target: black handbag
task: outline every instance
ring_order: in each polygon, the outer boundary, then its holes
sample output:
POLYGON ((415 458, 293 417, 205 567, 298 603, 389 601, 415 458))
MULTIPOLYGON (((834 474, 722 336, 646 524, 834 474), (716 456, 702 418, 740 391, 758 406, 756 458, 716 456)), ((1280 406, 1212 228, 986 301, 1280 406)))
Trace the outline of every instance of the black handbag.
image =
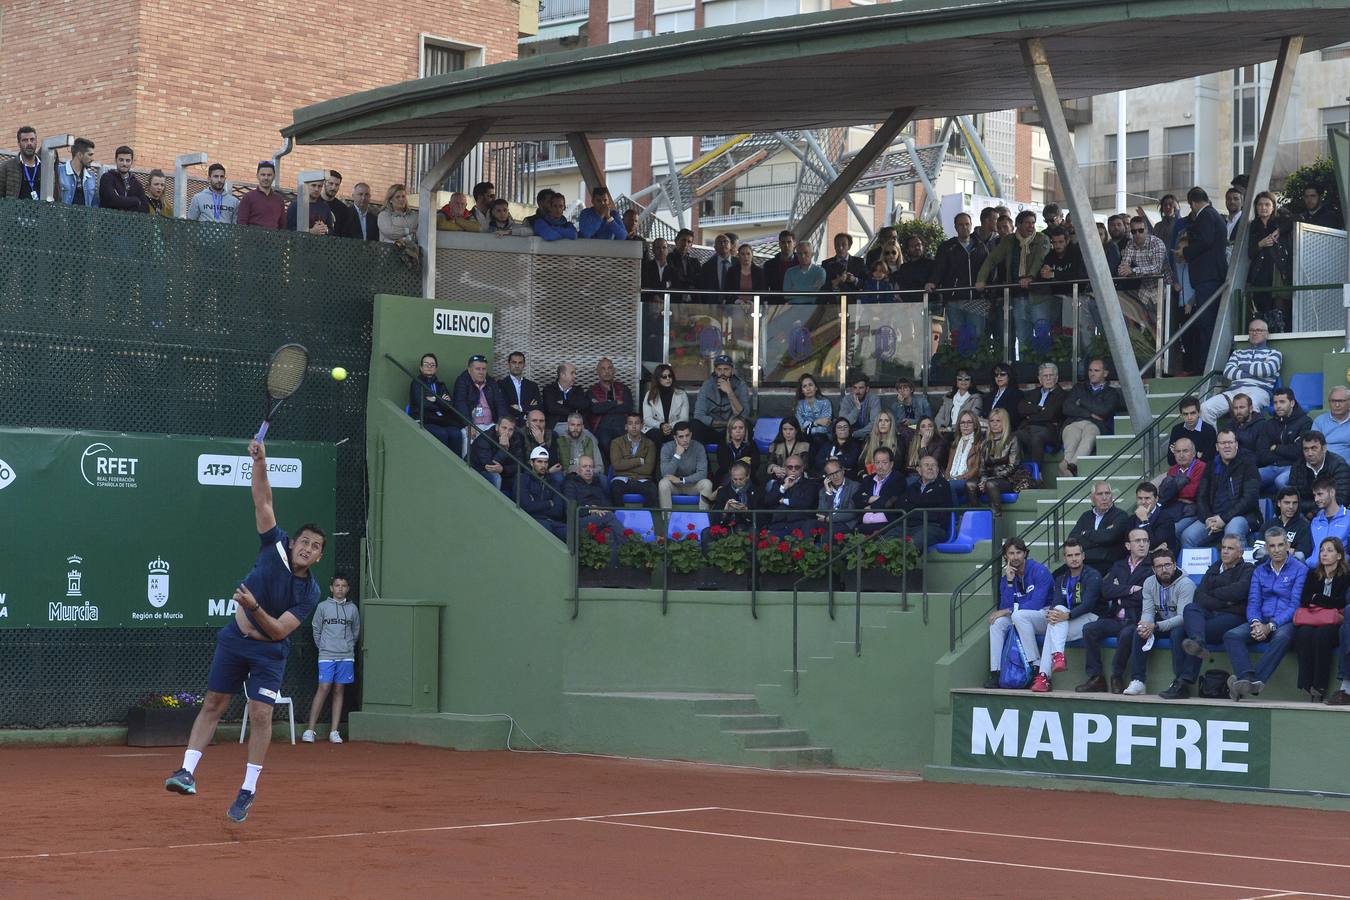
POLYGON ((1199 686, 1199 697, 1213 699, 1229 699, 1229 693, 1227 683, 1231 673, 1220 669, 1210 669, 1203 674, 1199 686))

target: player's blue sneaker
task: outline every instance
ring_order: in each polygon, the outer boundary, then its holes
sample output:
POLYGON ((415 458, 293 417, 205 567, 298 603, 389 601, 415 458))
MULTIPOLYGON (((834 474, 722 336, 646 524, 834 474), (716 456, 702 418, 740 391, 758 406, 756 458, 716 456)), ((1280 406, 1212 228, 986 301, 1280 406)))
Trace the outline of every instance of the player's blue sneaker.
POLYGON ((230 819, 237 823, 241 823, 245 821, 255 797, 255 793, 241 788, 234 802, 228 810, 227 815, 230 819))
POLYGON ((165 787, 167 791, 188 795, 196 795, 195 777, 185 769, 181 768, 165 780, 165 787))

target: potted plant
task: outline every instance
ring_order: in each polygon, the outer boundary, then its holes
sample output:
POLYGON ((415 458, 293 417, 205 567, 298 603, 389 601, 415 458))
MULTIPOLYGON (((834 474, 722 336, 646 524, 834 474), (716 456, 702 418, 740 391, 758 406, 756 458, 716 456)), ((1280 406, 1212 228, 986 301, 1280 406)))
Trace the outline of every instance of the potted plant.
POLYGON ((710 538, 707 548, 706 558, 714 573, 715 586, 730 589, 745 589, 748 585, 751 566, 751 535, 746 532, 737 532, 719 524, 710 527, 710 538))
POLYGON ((578 579, 580 584, 588 586, 624 586, 614 584, 618 576, 616 571, 611 565, 613 554, 613 532, 608 528, 602 528, 592 521, 578 534, 578 579))
MULTIPOLYGON (((813 576, 799 584, 799 590, 825 590, 828 585, 828 573, 822 570, 829 552, 817 542, 815 533, 809 535, 801 529, 795 529, 783 538, 762 531, 756 545, 759 555, 759 589, 790 591, 805 574, 813 576)), ((824 530, 816 529, 822 535, 824 530)))
POLYGON ((856 546, 861 555, 861 573, 855 555, 849 554, 845 572, 847 588, 856 588, 861 577, 861 589, 868 592, 899 593, 906 589, 913 591, 921 589, 920 552, 910 536, 898 534, 894 536, 886 535, 856 546))
POLYGON ((619 537, 617 552, 618 569, 614 572, 615 580, 624 580, 623 587, 652 587, 653 572, 660 554, 651 532, 639 533, 631 529, 625 529, 619 537))
POLYGON ((203 703, 202 695, 184 692, 168 694, 155 694, 142 699, 129 712, 127 718, 127 746, 147 747, 183 745, 187 743, 193 723, 203 703))
POLYGON ((703 576, 706 564, 700 544, 700 536, 694 524, 689 523, 685 532, 673 532, 663 546, 666 571, 666 586, 671 589, 700 589, 708 586, 703 576))

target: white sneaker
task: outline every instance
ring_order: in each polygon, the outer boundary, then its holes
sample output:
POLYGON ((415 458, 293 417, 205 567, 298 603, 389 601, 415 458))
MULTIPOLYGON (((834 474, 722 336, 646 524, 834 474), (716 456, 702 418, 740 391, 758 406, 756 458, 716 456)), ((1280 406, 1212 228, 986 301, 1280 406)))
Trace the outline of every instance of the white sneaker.
POLYGON ((1131 680, 1126 688, 1121 692, 1125 695, 1135 696, 1144 694, 1146 689, 1145 682, 1138 680, 1131 680))
POLYGON ((339 732, 335 730, 330 732, 328 738, 329 742, 332 743, 339 744, 344 742, 339 732))
POLYGON ((314 743, 316 740, 316 732, 312 730, 305 730, 302 735, 302 741, 308 743, 314 743))

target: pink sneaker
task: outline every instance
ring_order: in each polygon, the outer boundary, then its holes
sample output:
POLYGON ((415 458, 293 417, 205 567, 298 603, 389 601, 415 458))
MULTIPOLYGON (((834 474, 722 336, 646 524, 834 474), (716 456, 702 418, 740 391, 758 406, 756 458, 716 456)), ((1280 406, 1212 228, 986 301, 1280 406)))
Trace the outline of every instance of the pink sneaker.
POLYGON ((1050 680, 1044 673, 1038 673, 1035 677, 1031 686, 1030 691, 1038 693, 1049 693, 1052 689, 1050 680))
POLYGON ((1067 663, 1064 654, 1060 652, 1052 654, 1052 673, 1057 673, 1067 671, 1067 663))

